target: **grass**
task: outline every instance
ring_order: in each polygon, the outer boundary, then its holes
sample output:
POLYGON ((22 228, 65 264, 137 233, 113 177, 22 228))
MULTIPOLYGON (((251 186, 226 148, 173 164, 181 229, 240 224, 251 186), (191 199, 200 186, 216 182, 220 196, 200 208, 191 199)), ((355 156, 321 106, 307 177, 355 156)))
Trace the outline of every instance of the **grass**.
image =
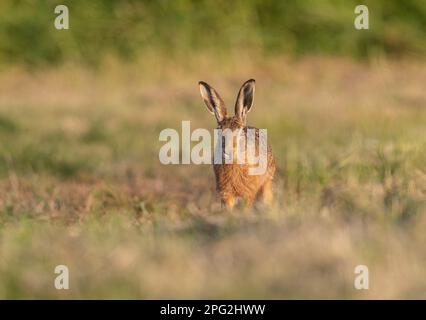
POLYGON ((102 61, 112 56, 120 58, 124 61, 132 61, 152 51, 166 53, 167 59, 186 61, 187 57, 202 52, 222 56, 225 61, 230 54, 253 52, 278 56, 284 53, 296 57, 308 54, 335 54, 363 59, 381 55, 398 59, 402 57, 415 57, 422 59, 426 52, 424 37, 426 30, 426 6, 423 1, 413 0, 366 0, 361 3, 356 0, 338 1, 334 0, 306 1, 288 0, 284 2, 277 0, 235 0, 231 2, 223 0, 187 0, 158 2, 134 0, 119 1, 103 0, 64 0, 60 3, 69 8, 69 30, 58 30, 54 28, 56 0, 37 0, 25 1, 3 0, 0 6, 0 68, 24 64, 28 67, 42 69, 46 66, 57 65, 71 61, 84 64, 88 67, 101 67, 102 61), (370 29, 359 31, 354 28, 355 8, 359 4, 368 5, 370 29))
POLYGON ((267 60, 240 57, 218 67, 209 57, 193 57, 191 64, 179 64, 154 58, 128 65, 110 61, 106 68, 95 73, 73 65, 32 73, 16 68, 0 73, 0 298, 426 298, 425 212, 426 176, 426 96, 424 89, 426 70, 423 62, 373 60, 363 63, 341 58, 312 56, 297 60, 274 58, 267 60), (209 166, 163 166, 158 162, 159 132, 168 127, 180 130, 181 120, 191 120, 191 128, 214 128, 214 118, 207 112, 199 96, 197 82, 202 79, 214 85, 231 109, 240 84, 253 76, 257 81, 255 104, 248 123, 268 130, 268 135, 277 159, 276 200, 271 209, 239 210, 231 214, 223 213, 215 196, 213 171, 209 166), (70 291, 54 290, 54 266, 66 264, 70 270, 70 291), (360 264, 368 265, 370 273, 370 290, 354 290, 354 267, 360 264))

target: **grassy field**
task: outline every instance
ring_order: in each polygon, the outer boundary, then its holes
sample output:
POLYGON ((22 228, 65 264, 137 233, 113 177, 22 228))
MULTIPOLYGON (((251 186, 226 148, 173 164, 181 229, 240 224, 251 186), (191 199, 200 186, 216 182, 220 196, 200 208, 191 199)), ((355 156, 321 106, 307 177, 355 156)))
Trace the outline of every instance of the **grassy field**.
POLYGON ((426 90, 426 65, 421 61, 393 62, 378 57, 367 62, 356 62, 347 58, 320 56, 295 59, 275 57, 267 61, 239 55, 218 66, 207 56, 191 57, 191 63, 180 64, 154 55, 128 65, 110 60, 100 73, 72 65, 31 72, 13 66, 0 74, 0 298, 426 298, 426 90), (249 116, 249 124, 268 129, 268 135, 277 159, 275 186, 276 199, 271 209, 237 210, 232 213, 223 213, 215 196, 213 171, 210 166, 182 165, 163 166, 158 160, 159 132, 166 127, 180 130, 181 120, 190 120, 192 128, 214 128, 215 120, 207 111, 200 98, 197 85, 198 80, 205 80, 217 88, 231 109, 240 85, 250 77, 257 80, 255 104, 249 116), (368 265, 370 273, 370 290, 354 290, 354 267, 361 264, 368 265), (54 266, 66 264, 70 271, 70 290, 55 290, 54 285, 54 266))

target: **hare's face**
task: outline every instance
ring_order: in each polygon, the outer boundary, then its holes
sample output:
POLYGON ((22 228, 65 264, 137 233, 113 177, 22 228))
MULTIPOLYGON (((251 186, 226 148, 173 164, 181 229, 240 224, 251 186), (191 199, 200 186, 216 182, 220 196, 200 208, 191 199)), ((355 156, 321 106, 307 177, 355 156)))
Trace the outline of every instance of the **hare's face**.
POLYGON ((217 128, 221 134, 222 144, 217 146, 222 148, 221 152, 222 156, 225 161, 229 161, 236 162, 238 156, 238 152, 243 152, 242 147, 245 147, 245 127, 242 123, 239 118, 234 116, 235 117, 226 118, 220 122, 217 128))
POLYGON ((202 81, 199 82, 200 92, 203 99, 209 111, 215 115, 220 130, 222 134, 222 154, 225 160, 237 159, 237 153, 241 151, 241 146, 245 145, 245 131, 247 114, 251 109, 253 104, 255 84, 255 80, 252 79, 245 82, 239 91, 235 105, 235 115, 232 117, 228 117, 226 108, 224 102, 214 88, 202 81))
POLYGON ((228 129, 232 131, 237 131, 242 130, 245 126, 245 124, 241 122, 239 118, 235 116, 233 117, 227 117, 220 122, 218 123, 218 127, 216 128, 223 130, 228 129))

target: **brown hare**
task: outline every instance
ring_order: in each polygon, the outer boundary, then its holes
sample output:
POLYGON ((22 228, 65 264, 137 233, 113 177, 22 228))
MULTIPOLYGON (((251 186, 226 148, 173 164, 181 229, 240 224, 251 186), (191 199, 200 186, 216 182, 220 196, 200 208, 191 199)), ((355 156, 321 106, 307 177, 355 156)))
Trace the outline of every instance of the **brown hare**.
POLYGON ((223 132, 227 129, 228 132, 232 132, 232 139, 221 143, 218 150, 220 154, 221 160, 229 158, 227 152, 226 145, 232 143, 233 161, 231 162, 221 161, 219 164, 216 160, 213 165, 216 179, 216 187, 221 199, 222 205, 231 210, 234 206, 237 199, 241 198, 245 200, 247 206, 251 206, 255 200, 260 199, 266 204, 270 204, 273 196, 272 189, 272 181, 275 171, 275 162, 270 145, 264 140, 259 142, 259 129, 247 126, 246 121, 247 114, 251 109, 254 101, 255 81, 252 79, 245 82, 239 91, 235 106, 235 115, 232 117, 227 116, 227 111, 224 102, 214 88, 202 81, 199 82, 199 86, 202 97, 209 111, 215 115, 218 124, 218 128, 223 132), (247 141, 247 136, 250 131, 254 133, 256 154, 259 155, 259 146, 263 146, 265 153, 265 170, 259 174, 249 174, 249 169, 253 167, 253 163, 245 161, 237 163, 235 153, 238 148, 236 146, 242 137, 243 141, 247 141))

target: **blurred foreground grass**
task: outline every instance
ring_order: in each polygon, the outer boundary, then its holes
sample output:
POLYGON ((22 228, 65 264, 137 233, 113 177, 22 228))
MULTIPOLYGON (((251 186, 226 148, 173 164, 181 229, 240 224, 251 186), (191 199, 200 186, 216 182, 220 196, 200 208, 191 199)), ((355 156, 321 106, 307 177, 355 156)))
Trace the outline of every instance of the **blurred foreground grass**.
POLYGON ((425 205, 426 183, 426 69, 423 62, 392 62, 380 59, 362 63, 340 58, 308 57, 297 61, 284 59, 252 60, 244 56, 217 67, 209 57, 192 57, 193 65, 185 65, 153 57, 128 66, 111 60, 102 73, 95 73, 70 65, 31 74, 16 67, 0 74, 0 298, 426 298, 426 218, 425 205), (220 92, 231 109, 241 82, 253 77, 257 80, 255 106, 249 116, 249 123, 268 130, 268 135, 277 159, 276 200, 272 209, 258 208, 251 213, 241 209, 232 214, 222 213, 214 194, 214 178, 210 166, 163 166, 158 162, 159 132, 166 127, 180 129, 181 120, 191 120, 192 128, 214 128, 214 118, 205 110, 198 92, 197 81, 202 79, 210 83, 220 92), (354 267, 365 263, 370 269, 370 290, 358 291, 353 288, 354 267), (65 263, 70 269, 70 291, 54 290, 54 266, 65 263))

